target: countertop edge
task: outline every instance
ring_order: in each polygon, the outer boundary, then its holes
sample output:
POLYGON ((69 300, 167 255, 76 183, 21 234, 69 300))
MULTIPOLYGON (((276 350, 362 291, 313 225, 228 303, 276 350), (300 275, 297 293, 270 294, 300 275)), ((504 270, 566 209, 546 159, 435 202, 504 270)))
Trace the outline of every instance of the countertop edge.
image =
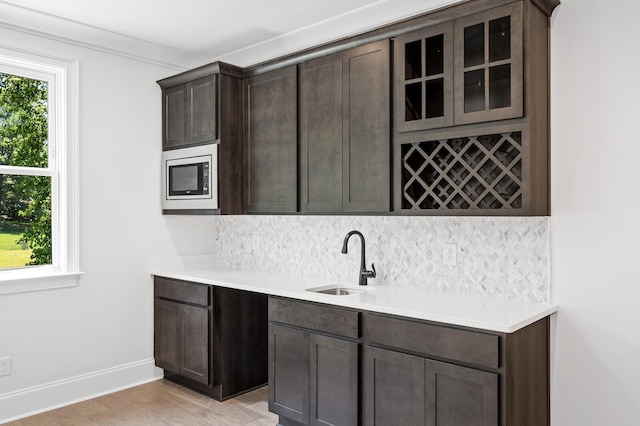
MULTIPOLYGON (((516 318, 502 323, 478 318, 465 317, 461 315, 437 313, 425 311, 420 311, 376 304, 364 303, 349 297, 336 296, 307 292, 303 289, 282 289, 269 287, 265 285, 244 283, 215 278, 216 274, 220 275, 225 272, 242 273, 243 271, 226 268, 216 271, 215 267, 201 268, 196 267, 189 269, 181 267, 151 265, 149 273, 152 275, 216 286, 235 289, 311 302, 320 303, 336 306, 404 317, 495 332, 512 333, 529 325, 547 316, 554 314, 558 309, 557 305, 549 304, 528 304, 535 307, 531 311, 516 318)), ((496 305, 503 304, 517 304, 521 302, 496 301, 496 305)), ((269 278, 276 279, 285 276, 282 274, 274 274, 269 278)), ((251 271, 246 272, 271 275, 267 272, 251 271)), ((374 288, 387 290, 388 285, 374 288)), ((411 291, 409 288, 402 291, 411 291)), ((452 295, 452 299, 456 297, 452 295)))

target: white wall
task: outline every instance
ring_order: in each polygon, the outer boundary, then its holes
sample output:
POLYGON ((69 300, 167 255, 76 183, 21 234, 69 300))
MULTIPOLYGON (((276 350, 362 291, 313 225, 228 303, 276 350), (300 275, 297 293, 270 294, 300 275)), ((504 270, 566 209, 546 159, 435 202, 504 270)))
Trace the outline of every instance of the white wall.
POLYGON ((79 287, 0 296, 0 356, 12 356, 12 375, 0 377, 0 421, 57 404, 154 378, 158 374, 153 365, 152 284, 148 271, 149 256, 211 252, 209 240, 198 237, 191 246, 190 237, 201 235, 201 226, 211 235, 211 223, 200 218, 166 218, 161 215, 159 192, 161 124, 161 99, 156 80, 174 74, 175 70, 0 28, 0 43, 80 59, 80 108, 80 268, 86 273, 79 279, 79 287))
POLYGON ((640 273, 640 166, 640 140, 637 127, 640 117, 640 56, 637 43, 640 39, 640 27, 637 20, 639 9, 635 0, 617 0, 613 3, 594 0, 563 0, 552 19, 552 215, 551 219, 552 291, 560 310, 556 325, 555 348, 552 354, 552 422, 554 426, 638 425, 640 421, 640 273))

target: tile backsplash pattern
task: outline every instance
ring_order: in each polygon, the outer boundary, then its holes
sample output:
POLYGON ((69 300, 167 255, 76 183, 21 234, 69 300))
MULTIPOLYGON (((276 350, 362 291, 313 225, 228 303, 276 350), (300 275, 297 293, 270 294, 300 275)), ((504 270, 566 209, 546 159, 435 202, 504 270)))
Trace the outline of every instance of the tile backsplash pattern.
POLYGON ((360 259, 360 242, 357 236, 350 238, 347 256, 340 252, 346 232, 356 229, 365 235, 367 268, 374 262, 378 275, 369 283, 377 285, 390 285, 453 293, 482 294, 512 300, 549 303, 550 294, 549 273, 549 220, 545 217, 409 217, 387 216, 300 216, 215 216, 214 254, 221 264, 234 267, 251 268, 308 276, 316 276, 342 283, 357 284, 360 259), (456 267, 446 266, 443 261, 444 243, 456 243, 458 248, 456 267))

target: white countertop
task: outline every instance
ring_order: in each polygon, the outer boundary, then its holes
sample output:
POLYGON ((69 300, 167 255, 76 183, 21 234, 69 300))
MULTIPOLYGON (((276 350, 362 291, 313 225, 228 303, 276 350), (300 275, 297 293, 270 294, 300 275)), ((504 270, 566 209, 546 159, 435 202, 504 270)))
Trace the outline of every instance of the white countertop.
POLYGON ((214 256, 189 256, 187 257, 157 258, 150 261, 150 273, 153 275, 254 292, 357 309, 396 315, 499 332, 513 332, 557 311, 557 306, 548 304, 528 303, 496 299, 484 296, 440 293, 415 289, 375 285, 375 279, 369 279, 369 286, 358 286, 353 283, 327 281, 319 278, 294 276, 286 274, 244 269, 237 269, 215 265, 214 256), (364 292, 341 296, 310 292, 305 289, 335 284, 365 290, 364 292))

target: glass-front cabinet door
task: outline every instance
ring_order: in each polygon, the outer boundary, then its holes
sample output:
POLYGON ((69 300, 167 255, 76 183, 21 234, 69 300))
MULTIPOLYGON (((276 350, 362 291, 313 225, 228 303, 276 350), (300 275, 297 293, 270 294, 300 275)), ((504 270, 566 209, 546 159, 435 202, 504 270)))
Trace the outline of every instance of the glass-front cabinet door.
POLYGON ((453 125, 453 22, 443 24, 402 35, 395 39, 395 101, 396 126, 400 132, 411 131, 449 126, 453 125))
POLYGON ((509 5, 493 9, 456 20, 454 26, 455 50, 455 125, 519 117, 523 116, 523 45, 522 24, 523 2, 516 2, 509 5))

